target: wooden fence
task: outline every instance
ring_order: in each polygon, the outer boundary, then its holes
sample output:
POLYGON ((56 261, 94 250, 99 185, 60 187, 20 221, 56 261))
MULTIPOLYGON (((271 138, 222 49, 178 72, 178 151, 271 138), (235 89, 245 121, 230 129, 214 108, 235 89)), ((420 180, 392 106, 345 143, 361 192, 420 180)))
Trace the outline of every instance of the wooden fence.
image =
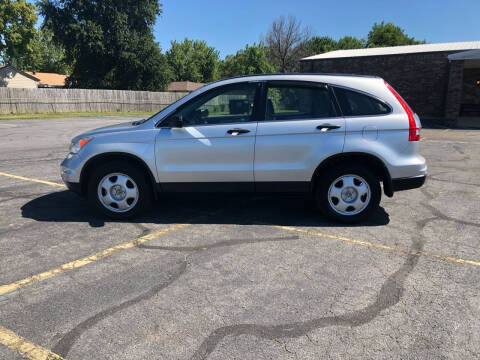
POLYGON ((34 89, 12 88, 0 88, 0 114, 45 113, 80 112, 120 112, 139 111, 151 112, 160 110, 187 94, 178 92, 152 92, 142 91, 108 90, 82 89, 56 89, 42 88, 34 89))

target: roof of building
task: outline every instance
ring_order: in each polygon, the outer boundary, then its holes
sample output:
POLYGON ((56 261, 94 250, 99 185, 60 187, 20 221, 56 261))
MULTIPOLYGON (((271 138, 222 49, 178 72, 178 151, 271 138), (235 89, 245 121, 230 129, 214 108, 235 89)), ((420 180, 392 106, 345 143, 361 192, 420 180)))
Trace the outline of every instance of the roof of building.
POLYGON ((343 50, 338 50, 303 58, 302 61, 341 58, 353 57, 376 56, 407 54, 418 53, 441 52, 472 50, 480 49, 480 41, 473 41, 471 42, 457 42, 447 43, 425 44, 387 47, 367 48, 343 50))
POLYGON ((27 72, 27 74, 31 75, 39 79, 39 85, 61 86, 65 86, 65 81, 67 77, 67 75, 58 74, 56 73, 34 72, 27 72))
POLYGON ((10 65, 6 65, 4 66, 0 66, 0 71, 1 69, 10 68, 15 71, 26 77, 32 79, 30 80, 39 81, 41 80, 35 76, 34 77, 31 73, 25 72, 24 72, 10 65))
POLYGON ((187 81, 181 81, 177 82, 172 82, 168 87, 168 91, 193 91, 200 87, 204 85, 204 83, 200 83, 187 81))

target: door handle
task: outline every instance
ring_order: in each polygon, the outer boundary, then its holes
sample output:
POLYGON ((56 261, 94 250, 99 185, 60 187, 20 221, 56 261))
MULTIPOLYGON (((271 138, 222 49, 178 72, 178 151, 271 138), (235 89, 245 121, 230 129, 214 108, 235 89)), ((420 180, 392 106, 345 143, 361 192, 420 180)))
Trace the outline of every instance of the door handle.
POLYGON ((227 131, 227 133, 232 135, 235 136, 239 134, 249 133, 251 131, 247 129, 234 128, 236 129, 231 129, 227 131))
POLYGON ((326 124, 322 124, 315 127, 323 132, 330 130, 337 129, 341 128, 342 127, 338 125, 334 125, 327 123, 326 124))

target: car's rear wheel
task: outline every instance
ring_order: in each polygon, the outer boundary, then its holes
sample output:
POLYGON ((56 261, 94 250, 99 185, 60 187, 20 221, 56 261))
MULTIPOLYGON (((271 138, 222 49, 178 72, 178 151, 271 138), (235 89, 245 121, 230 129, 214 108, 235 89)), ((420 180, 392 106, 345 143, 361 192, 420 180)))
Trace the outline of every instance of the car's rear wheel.
POLYGON ((345 223, 353 223, 361 221, 369 217, 374 210, 378 208, 381 197, 380 183, 374 173, 367 168, 353 165, 342 167, 330 169, 326 174, 321 175, 316 190, 316 198, 317 204, 321 211, 328 217, 333 220, 345 223))
POLYGON ((88 197, 89 201, 93 207, 102 213, 110 217, 117 219, 129 218, 139 214, 150 205, 152 196, 151 192, 151 188, 148 184, 145 174, 141 170, 130 164, 111 162, 103 165, 94 170, 90 178, 88 189, 88 197))

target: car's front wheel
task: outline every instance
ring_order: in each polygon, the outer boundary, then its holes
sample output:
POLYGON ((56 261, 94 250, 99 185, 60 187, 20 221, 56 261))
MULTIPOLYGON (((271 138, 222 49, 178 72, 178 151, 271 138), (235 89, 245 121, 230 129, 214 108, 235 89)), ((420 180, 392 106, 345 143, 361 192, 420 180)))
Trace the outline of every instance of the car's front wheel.
POLYGON ((317 203, 321 211, 332 220, 348 223, 353 223, 361 221, 367 218, 379 205, 381 197, 381 190, 379 181, 373 172, 366 168, 353 165, 332 169, 322 176, 318 184, 316 191, 316 197, 317 203))
POLYGON ((129 218, 138 214, 150 205, 151 201, 151 190, 144 173, 136 167, 130 164, 111 162, 103 165, 94 170, 90 178, 88 189, 88 197, 89 201, 93 207, 102 213, 110 217, 117 219, 129 218))

